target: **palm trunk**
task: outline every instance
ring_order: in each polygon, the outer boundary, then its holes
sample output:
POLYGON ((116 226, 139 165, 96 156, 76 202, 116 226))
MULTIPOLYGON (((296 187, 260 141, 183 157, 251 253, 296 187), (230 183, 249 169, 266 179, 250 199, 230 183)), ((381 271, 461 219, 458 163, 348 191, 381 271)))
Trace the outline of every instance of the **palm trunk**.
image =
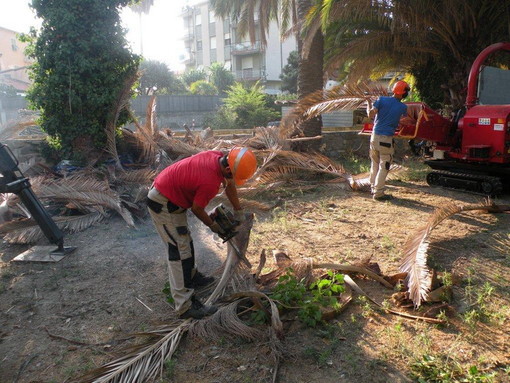
MULTIPOLYGON (((298 45, 298 50, 300 57, 298 67, 298 98, 301 99, 307 95, 322 88, 323 86, 323 53, 324 46, 322 33, 319 30, 314 37, 308 57, 304 60, 301 56, 302 48, 302 40, 299 35, 297 39, 298 45)), ((321 135, 322 129, 322 122, 320 117, 305 121, 301 127, 306 137, 311 137, 321 135)), ((304 20, 308 11, 311 6, 311 0, 298 0, 297 4, 298 20, 304 20)), ((318 150, 321 144, 321 140, 312 140, 301 149, 310 150, 318 150)))

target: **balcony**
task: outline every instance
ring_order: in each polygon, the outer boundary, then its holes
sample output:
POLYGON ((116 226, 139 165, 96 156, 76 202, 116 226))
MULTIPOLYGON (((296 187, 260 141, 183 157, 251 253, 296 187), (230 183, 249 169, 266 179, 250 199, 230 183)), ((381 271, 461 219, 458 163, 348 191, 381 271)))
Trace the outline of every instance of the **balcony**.
POLYGON ((235 77, 236 81, 257 81, 265 78, 265 71, 260 69, 243 69, 245 70, 241 70, 235 71, 235 77))
POLYGON ((185 30, 184 32, 183 39, 184 41, 188 41, 193 40, 194 34, 192 30, 185 30))
POLYGON ((182 8, 180 15, 181 18, 188 17, 192 17, 194 13, 194 8, 189 6, 186 6, 182 8))
POLYGON ((235 44, 231 46, 231 51, 232 55, 247 55, 257 53, 259 53, 263 51, 263 49, 260 43, 260 41, 256 41, 253 45, 251 42, 244 42, 235 44))
POLYGON ((181 63, 187 66, 192 66, 196 64, 196 60, 193 54, 189 54, 191 55, 184 55, 180 60, 181 63))

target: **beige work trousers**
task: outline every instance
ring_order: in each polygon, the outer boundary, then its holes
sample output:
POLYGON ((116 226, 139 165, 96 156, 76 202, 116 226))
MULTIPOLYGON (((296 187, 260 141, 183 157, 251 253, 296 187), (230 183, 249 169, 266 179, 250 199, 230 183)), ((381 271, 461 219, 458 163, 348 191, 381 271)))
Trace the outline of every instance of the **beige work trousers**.
POLYGON ((392 162, 394 151, 394 147, 393 136, 388 136, 373 134, 372 133, 370 141, 370 154, 371 164, 370 181, 372 193, 376 199, 384 195, 386 178, 392 162))
POLYGON ((162 205, 162 210, 158 213, 149 208, 148 210, 158 233, 166 246, 168 255, 167 259, 170 288, 176 311, 179 315, 189 309, 194 291, 189 285, 193 275, 196 271, 195 266, 195 259, 192 239, 189 232, 186 214, 186 209, 180 208, 174 212, 170 213, 168 209, 168 199, 160 193, 156 188, 152 187, 148 195, 149 199, 162 205))

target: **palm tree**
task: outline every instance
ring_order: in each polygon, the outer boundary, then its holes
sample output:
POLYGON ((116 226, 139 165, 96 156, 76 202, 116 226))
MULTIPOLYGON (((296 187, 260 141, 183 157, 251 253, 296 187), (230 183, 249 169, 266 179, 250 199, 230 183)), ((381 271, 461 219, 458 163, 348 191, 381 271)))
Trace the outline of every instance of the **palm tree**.
POLYGON ((311 44, 314 31, 321 29, 326 37, 326 71, 331 72, 344 66, 348 68, 351 82, 367 76, 372 72, 400 68, 416 76, 416 86, 427 103, 435 107, 434 103, 443 104, 445 98, 454 108, 462 107, 465 95, 463 91, 466 87, 470 67, 479 52, 492 43, 508 39, 510 20, 510 1, 476 0, 445 0, 441 1, 421 0, 400 1, 380 0, 323 0, 308 15, 307 23, 311 35, 303 40, 305 53, 311 44))
MULTIPOLYGON (((241 35, 249 34, 251 41, 254 43, 257 29, 260 33, 262 44, 266 44, 270 21, 276 20, 279 24, 283 34, 296 33, 298 42, 298 52, 301 52, 301 32, 305 25, 305 17, 312 7, 312 0, 209 0, 216 15, 223 17, 229 16, 238 23, 238 30, 241 35), (258 23, 255 22, 255 13, 258 13, 258 23)), ((316 30, 311 44, 310 53, 306 58, 300 58, 298 68, 298 97, 300 98, 323 88, 323 42, 321 30, 316 30)), ((315 136, 321 134, 321 122, 320 117, 309 121, 304 122, 301 128, 306 136, 315 136)), ((318 145, 319 141, 313 141, 318 145)))
POLYGON ((130 7, 133 11, 139 15, 140 33, 140 53, 143 57, 143 37, 142 18, 142 14, 147 14, 150 12, 150 8, 154 5, 154 0, 139 0, 139 1, 130 6, 130 7))
POLYGON ((221 63, 214 63, 208 68, 209 72, 209 80, 217 89, 222 95, 233 85, 235 81, 234 76, 231 71, 227 70, 221 63))

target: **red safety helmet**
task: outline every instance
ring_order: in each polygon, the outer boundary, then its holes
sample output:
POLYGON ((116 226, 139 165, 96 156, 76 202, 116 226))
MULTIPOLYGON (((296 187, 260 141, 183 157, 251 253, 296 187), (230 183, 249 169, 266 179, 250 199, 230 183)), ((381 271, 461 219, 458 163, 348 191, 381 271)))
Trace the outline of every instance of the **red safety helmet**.
POLYGON ((234 179, 236 185, 243 185, 246 181, 252 177, 255 172, 257 168, 257 161, 255 156, 252 151, 245 147, 235 147, 228 153, 227 160, 234 179))
POLYGON ((410 86, 405 81, 399 80, 393 86, 392 90, 393 94, 403 96, 405 93, 410 91, 410 86))

